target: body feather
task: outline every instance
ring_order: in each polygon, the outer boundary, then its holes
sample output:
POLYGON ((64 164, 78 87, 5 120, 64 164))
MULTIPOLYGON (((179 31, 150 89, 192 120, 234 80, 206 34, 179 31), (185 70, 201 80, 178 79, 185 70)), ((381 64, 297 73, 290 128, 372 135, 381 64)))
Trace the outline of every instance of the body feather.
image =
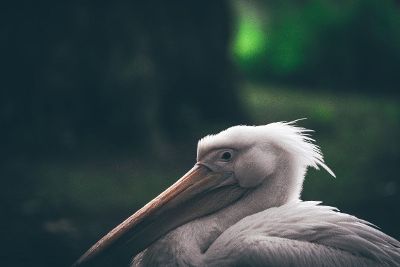
POLYGON ((383 233, 367 222, 350 215, 338 212, 335 208, 321 205, 317 202, 308 201, 288 204, 279 207, 271 208, 244 218, 221 234, 207 251, 205 257, 205 266, 234 266, 238 265, 255 266, 303 266, 310 266, 314 265, 325 266, 400 266, 400 243, 396 240, 383 233))

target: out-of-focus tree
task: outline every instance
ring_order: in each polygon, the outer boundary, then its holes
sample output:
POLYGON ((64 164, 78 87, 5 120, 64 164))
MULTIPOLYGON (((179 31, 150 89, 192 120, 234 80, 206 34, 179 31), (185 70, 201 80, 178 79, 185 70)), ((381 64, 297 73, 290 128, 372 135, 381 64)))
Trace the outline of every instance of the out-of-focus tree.
POLYGON ((194 125, 223 122, 228 123, 242 118, 235 84, 233 80, 228 48, 231 33, 230 16, 230 7, 227 1, 208 1, 197 3, 182 1, 165 2, 152 0, 143 2, 119 0, 115 1, 22 1, 16 2, 8 1, 2 9, 1 51, 4 77, 1 81, 0 114, 1 131, 0 136, 2 150, 11 153, 24 153, 28 151, 38 153, 51 153, 58 150, 73 151, 85 149, 96 150, 129 149, 143 147, 157 138, 151 133, 158 133, 174 142, 192 135, 194 125))

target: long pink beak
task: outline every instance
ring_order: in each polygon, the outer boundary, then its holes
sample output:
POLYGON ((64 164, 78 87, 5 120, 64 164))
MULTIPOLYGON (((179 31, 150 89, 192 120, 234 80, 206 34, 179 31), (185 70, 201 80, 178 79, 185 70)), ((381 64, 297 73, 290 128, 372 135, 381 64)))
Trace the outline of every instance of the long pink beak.
POLYGON ((88 251, 81 256, 73 266, 80 266, 92 263, 102 254, 104 254, 121 244, 129 242, 132 246, 132 254, 135 255, 143 250, 169 231, 191 220, 211 213, 231 203, 239 198, 243 195, 245 190, 241 189, 229 176, 229 174, 213 172, 208 168, 201 164, 197 164, 181 178, 171 186, 112 230, 91 247, 88 251), (213 198, 218 198, 216 205, 202 205, 205 203, 209 204, 213 198))

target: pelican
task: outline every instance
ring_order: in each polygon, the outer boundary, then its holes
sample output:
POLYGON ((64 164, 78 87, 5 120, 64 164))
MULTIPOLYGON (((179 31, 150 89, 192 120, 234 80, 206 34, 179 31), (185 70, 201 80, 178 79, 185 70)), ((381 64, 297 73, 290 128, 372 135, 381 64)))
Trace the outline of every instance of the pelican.
POLYGON ((312 201, 301 201, 300 196, 304 178, 308 167, 317 168, 321 167, 334 177, 334 174, 325 163, 320 149, 310 135, 310 130, 297 126, 295 122, 277 122, 259 126, 234 126, 214 135, 207 136, 198 141, 197 154, 197 161, 193 168, 171 186, 111 231, 95 244, 76 262, 75 266, 90 264, 103 255, 124 244, 130 244, 133 258, 130 266, 400 266, 400 242, 380 231, 372 224, 348 214, 340 213, 337 209, 312 201))

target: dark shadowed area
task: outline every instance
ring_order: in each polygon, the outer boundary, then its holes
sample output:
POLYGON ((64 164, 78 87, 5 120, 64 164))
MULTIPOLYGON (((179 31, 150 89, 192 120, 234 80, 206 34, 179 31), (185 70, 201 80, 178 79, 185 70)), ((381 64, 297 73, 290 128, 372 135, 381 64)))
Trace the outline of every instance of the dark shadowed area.
MULTIPOLYGON (((8 1, 0 11, 0 43, 1 63, 0 96, 0 158, 1 252, 2 266, 69 266, 99 238, 154 197, 188 170, 195 162, 197 140, 207 134, 214 133, 236 124, 262 124, 306 118, 300 125, 315 130, 313 135, 322 149, 327 163, 337 175, 335 180, 323 171, 309 170, 304 187, 303 200, 318 200, 370 221, 395 238, 400 239, 400 182, 398 167, 400 160, 400 74, 400 3, 394 0, 362 0, 340 1, 327 0, 293 1, 242 0, 193 2, 185 1, 118 1, 8 1)), ((110 256, 112 266, 128 266, 128 254, 110 256)))

